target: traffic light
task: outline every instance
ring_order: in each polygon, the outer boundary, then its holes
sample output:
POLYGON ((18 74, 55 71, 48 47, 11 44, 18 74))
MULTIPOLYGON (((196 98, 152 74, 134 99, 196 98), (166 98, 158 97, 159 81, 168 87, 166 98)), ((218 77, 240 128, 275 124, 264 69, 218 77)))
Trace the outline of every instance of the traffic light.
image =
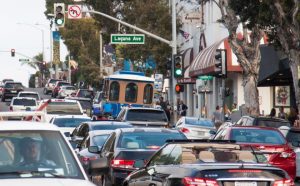
POLYGON ((174 77, 177 78, 182 77, 183 75, 183 60, 182 55, 175 55, 174 58, 174 77))
POLYGON ((184 85, 180 84, 176 84, 175 87, 175 92, 177 93, 184 92, 184 85))
POLYGON ((226 78, 227 76, 227 53, 226 55, 227 50, 225 49, 217 49, 215 53, 215 76, 219 78, 226 78))
POLYGON ((54 6, 55 19, 55 23, 57 27, 64 27, 65 21, 65 7, 64 3, 55 3, 54 6))
POLYGON ((11 49, 11 57, 15 57, 15 49, 11 49))

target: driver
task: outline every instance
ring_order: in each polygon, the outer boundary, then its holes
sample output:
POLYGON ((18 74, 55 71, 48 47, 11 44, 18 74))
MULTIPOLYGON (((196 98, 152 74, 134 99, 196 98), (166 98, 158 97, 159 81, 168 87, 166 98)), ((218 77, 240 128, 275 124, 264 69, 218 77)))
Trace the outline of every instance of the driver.
POLYGON ((41 143, 29 137, 26 137, 22 139, 20 145, 20 151, 23 158, 19 164, 21 166, 29 166, 33 165, 46 166, 46 167, 50 166, 54 166, 56 165, 53 161, 42 158, 41 153, 41 143))

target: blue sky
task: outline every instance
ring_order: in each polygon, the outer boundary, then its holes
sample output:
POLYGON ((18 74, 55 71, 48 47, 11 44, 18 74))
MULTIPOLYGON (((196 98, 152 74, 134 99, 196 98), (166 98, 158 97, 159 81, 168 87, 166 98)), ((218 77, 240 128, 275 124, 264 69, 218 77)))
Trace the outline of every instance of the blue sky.
MULTIPOLYGON (((44 33, 44 44, 45 58, 47 62, 50 60, 50 21, 46 19, 44 13, 45 9, 45 0, 9 0, 2 3, 0 14, 1 25, 0 38, 0 80, 7 78, 12 78, 23 83, 26 87, 28 84, 28 79, 30 74, 35 72, 35 70, 25 65, 22 66, 18 59, 24 59, 24 57, 19 55, 12 57, 10 55, 10 50, 15 48, 15 51, 27 56, 32 57, 42 52, 42 29, 44 33)), ((66 54, 66 48, 62 46, 61 59, 63 59, 66 54)))

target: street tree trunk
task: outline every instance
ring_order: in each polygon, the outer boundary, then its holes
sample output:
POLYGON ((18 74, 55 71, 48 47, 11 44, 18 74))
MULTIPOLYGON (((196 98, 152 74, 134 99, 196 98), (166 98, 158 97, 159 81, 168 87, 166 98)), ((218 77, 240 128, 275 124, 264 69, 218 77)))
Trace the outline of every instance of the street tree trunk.
POLYGON ((259 46, 260 46, 260 41, 263 36, 263 32, 258 25, 254 27, 251 31, 251 35, 249 35, 247 30, 244 26, 243 31, 243 40, 239 40, 237 36, 237 29, 240 24, 246 25, 239 21, 234 10, 229 7, 230 0, 220 0, 218 4, 222 16, 221 21, 228 30, 229 34, 229 38, 228 39, 233 52, 237 57, 238 61, 240 65, 243 70, 243 79, 244 95, 246 114, 252 115, 256 115, 256 116, 260 114, 259 107, 259 95, 257 87, 257 83, 260 63, 261 58, 259 46))
POLYGON ((300 108, 300 95, 299 82, 299 78, 298 74, 300 73, 298 70, 299 70, 300 62, 300 51, 291 51, 291 59, 292 59, 289 64, 291 71, 293 79, 293 84, 295 93, 296 105, 299 110, 300 108))

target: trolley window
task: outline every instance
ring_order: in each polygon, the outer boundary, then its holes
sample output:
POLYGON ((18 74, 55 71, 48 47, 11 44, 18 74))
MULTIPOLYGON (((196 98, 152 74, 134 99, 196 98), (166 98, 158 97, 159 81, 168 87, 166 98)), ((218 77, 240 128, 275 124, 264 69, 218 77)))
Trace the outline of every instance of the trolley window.
POLYGON ((137 86, 135 83, 128 83, 126 87, 125 97, 125 101, 128 102, 136 102, 137 100, 138 87, 137 86))
POLYGON ((109 100, 112 101, 118 101, 119 99, 119 92, 120 86, 118 82, 115 81, 110 84, 109 96, 109 100))
POLYGON ((144 96, 143 100, 145 104, 150 104, 152 103, 153 91, 153 86, 151 84, 147 84, 144 88, 144 96))

